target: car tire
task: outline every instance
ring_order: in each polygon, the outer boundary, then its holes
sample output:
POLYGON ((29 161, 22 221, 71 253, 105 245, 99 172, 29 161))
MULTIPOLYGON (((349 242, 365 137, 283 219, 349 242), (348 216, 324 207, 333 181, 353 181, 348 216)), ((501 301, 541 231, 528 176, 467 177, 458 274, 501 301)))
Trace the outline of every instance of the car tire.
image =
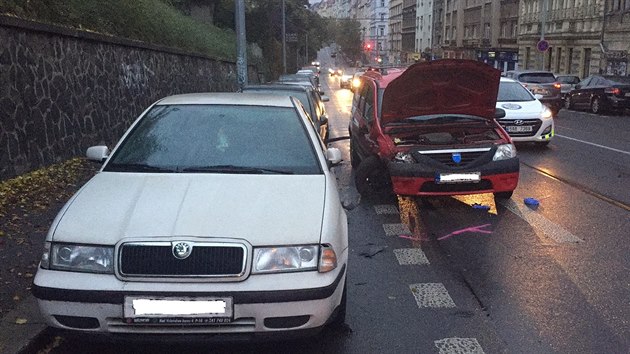
POLYGON ((513 191, 508 191, 510 192, 500 192, 494 193, 495 198, 500 199, 506 199, 506 200, 511 198, 513 194, 513 191))
POLYGON ((361 161, 361 160, 356 149, 355 144, 351 137, 350 142, 350 150, 351 164, 352 168, 356 169, 359 165, 361 161))
POLYGON ((334 328, 342 327, 345 323, 346 319, 347 297, 347 279, 344 285, 341 301, 338 307, 336 308, 334 316, 329 323, 329 327, 330 326, 334 328))
POLYGON ((573 104, 569 95, 567 95, 564 100, 564 107, 568 110, 574 109, 573 104))
POLYGON ((595 97, 591 100, 590 109, 591 107, 591 112, 595 114, 600 114, 602 110, 601 104, 601 100, 599 97, 595 97))
POLYGON ((391 180, 385 166, 377 156, 371 156, 360 162, 355 172, 355 185, 357 190, 363 197, 367 197, 387 191, 391 188, 391 180))

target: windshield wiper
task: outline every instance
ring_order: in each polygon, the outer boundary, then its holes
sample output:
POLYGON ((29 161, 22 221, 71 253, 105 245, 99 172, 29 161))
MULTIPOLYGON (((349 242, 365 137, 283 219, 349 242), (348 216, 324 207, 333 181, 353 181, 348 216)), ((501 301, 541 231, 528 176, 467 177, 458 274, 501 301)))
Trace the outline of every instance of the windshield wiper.
POLYGON ((106 171, 134 172, 156 172, 175 173, 180 172, 176 169, 150 165, 141 163, 111 163, 106 166, 106 171))
POLYGON ((256 167, 241 166, 231 165, 214 165, 210 166, 197 166, 184 168, 180 171, 185 172, 203 172, 226 173, 253 174, 263 174, 267 173, 280 174, 293 174, 293 172, 291 171, 272 169, 256 167))

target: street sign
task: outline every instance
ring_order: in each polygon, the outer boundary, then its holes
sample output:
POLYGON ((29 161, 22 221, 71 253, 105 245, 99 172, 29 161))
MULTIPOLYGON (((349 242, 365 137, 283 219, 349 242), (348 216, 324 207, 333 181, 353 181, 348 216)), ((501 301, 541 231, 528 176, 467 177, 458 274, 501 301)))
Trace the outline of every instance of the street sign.
POLYGON ((537 48, 540 52, 544 52, 548 50, 549 48, 549 44, 547 40, 541 39, 537 44, 537 48))
POLYGON ((297 42, 297 33, 286 33, 286 42, 297 42))

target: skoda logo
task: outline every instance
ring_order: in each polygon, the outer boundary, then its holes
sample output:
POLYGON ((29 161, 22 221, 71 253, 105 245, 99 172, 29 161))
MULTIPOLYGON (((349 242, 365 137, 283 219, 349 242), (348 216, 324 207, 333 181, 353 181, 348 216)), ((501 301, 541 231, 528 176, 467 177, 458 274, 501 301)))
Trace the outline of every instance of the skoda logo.
POLYGON ((193 247, 192 243, 184 242, 173 242, 172 245, 172 252, 175 258, 182 260, 185 259, 190 256, 190 255, 192 251, 193 247))
POLYGON ((462 159, 461 153, 452 153, 452 160, 457 164, 461 163, 462 159))
POLYGON ((514 123, 516 125, 523 125, 525 122, 524 121, 519 119, 520 120, 515 120, 514 123))

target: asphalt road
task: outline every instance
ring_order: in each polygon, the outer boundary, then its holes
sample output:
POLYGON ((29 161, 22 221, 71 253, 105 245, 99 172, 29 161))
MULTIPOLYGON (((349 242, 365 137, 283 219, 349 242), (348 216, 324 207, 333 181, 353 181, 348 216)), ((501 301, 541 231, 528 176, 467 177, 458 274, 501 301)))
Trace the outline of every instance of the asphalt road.
MULTIPOLYGON (((45 341, 51 353, 83 353, 87 350, 100 353, 145 352, 324 353, 630 353, 630 246, 627 241, 630 224, 630 116, 597 116, 588 113, 562 110, 556 120, 556 137, 546 149, 518 145, 521 164, 520 183, 511 201, 496 203, 491 196, 483 195, 470 198, 432 198, 425 200, 384 195, 368 199, 360 199, 353 185, 353 176, 349 161, 348 140, 340 140, 331 144, 342 149, 345 161, 336 170, 339 186, 348 214, 350 243, 347 329, 339 331, 326 330, 317 337, 285 342, 248 344, 198 345, 187 343, 165 345, 94 343, 89 339, 58 339, 59 346, 51 349, 52 336, 45 341), (530 209, 522 202, 527 196, 540 200, 538 209, 530 209), (491 206, 490 212, 472 208, 472 202, 491 206)), ((333 138, 346 136, 352 96, 348 90, 339 90, 337 79, 327 77, 321 81, 330 100, 327 104, 333 138)), ((329 56, 330 50, 320 51, 322 67, 343 66, 329 56)))

